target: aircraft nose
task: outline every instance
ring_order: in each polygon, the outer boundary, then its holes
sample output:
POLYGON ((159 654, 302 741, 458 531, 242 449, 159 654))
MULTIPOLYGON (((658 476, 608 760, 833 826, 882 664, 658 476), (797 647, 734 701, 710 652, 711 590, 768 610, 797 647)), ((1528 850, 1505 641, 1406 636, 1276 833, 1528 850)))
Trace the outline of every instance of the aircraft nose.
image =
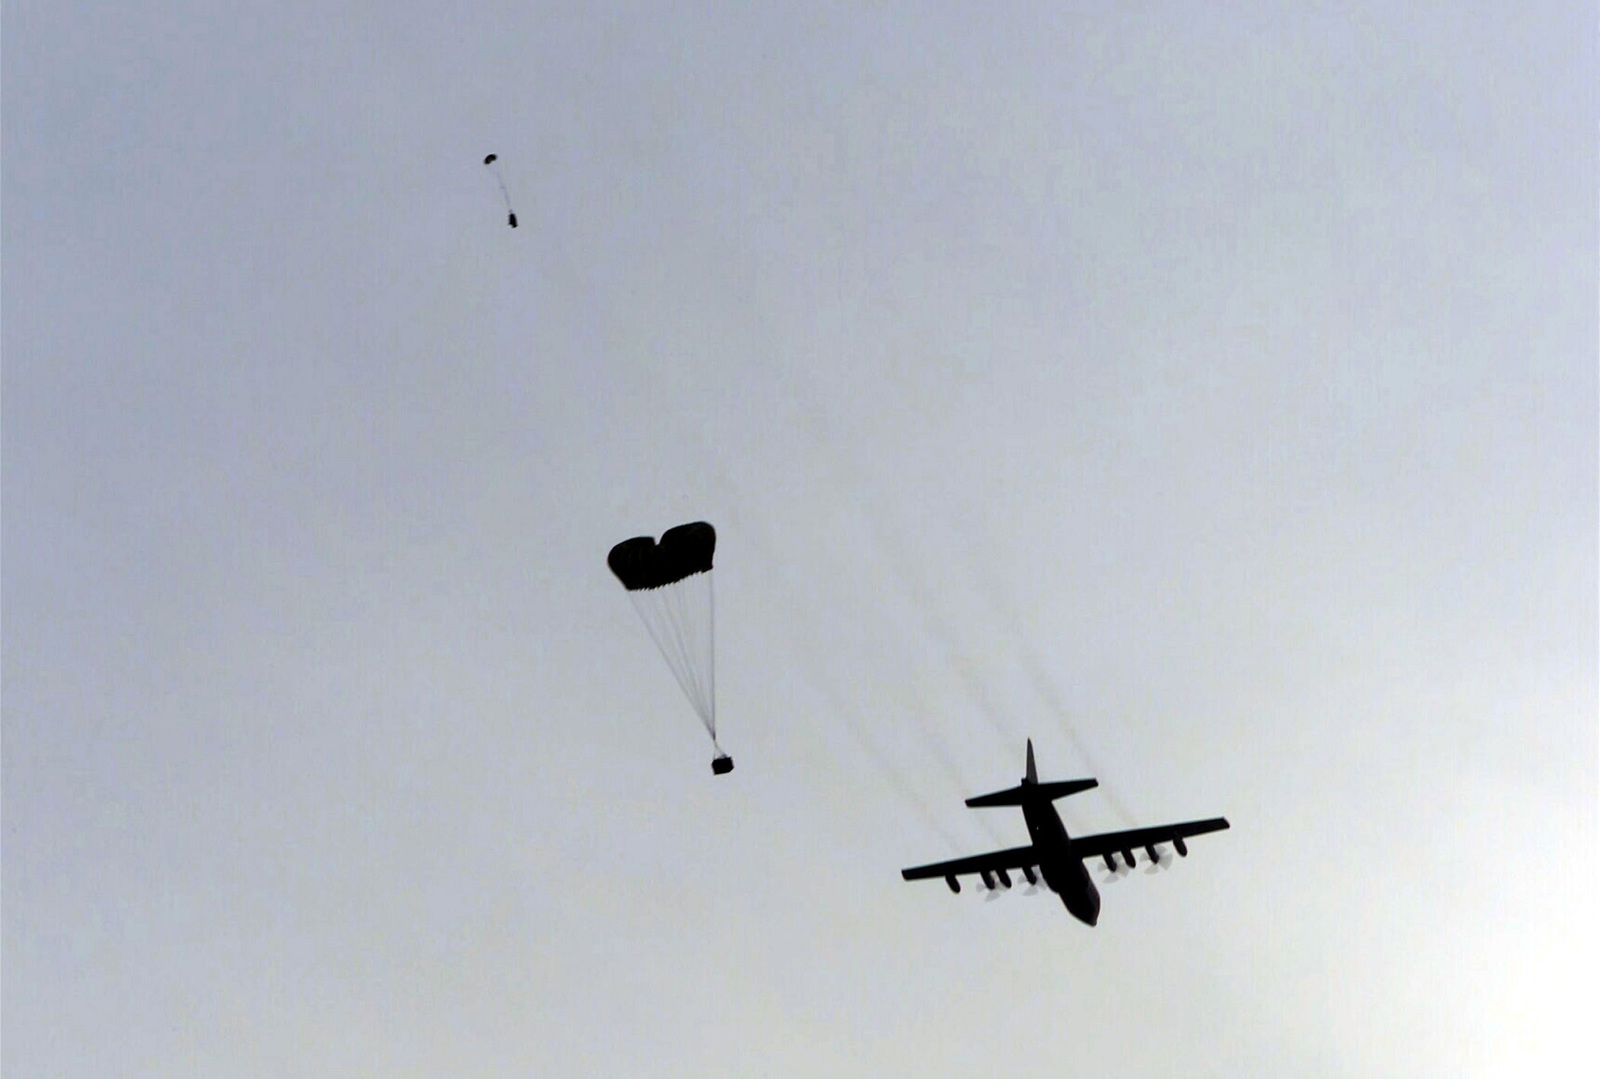
POLYGON ((1096 926, 1100 909, 1100 897, 1096 891, 1074 896, 1062 895, 1063 904, 1072 916, 1090 927, 1096 926))

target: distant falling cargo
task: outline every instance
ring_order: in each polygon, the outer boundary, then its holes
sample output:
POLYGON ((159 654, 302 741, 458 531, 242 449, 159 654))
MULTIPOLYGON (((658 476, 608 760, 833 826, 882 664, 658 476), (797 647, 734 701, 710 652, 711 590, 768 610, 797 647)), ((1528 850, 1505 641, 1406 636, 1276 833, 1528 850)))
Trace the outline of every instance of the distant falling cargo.
POLYGON ((508 224, 512 229, 518 226, 517 216, 513 209, 508 190, 500 170, 497 166, 498 154, 490 153, 483 159, 483 163, 495 177, 503 198, 507 213, 508 224))

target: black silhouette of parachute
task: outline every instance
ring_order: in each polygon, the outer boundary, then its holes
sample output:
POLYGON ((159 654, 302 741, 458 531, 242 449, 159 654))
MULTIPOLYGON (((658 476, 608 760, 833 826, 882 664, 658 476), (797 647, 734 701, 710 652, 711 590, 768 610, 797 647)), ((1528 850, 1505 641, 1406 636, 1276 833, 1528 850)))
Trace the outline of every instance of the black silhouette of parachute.
POLYGON ((664 533, 659 542, 648 536, 637 537, 617 544, 608 555, 608 565, 629 592, 660 588, 699 573, 708 573, 712 570, 716 538, 715 530, 709 523, 698 522, 675 527, 664 533))
POLYGON ((490 152, 483 160, 484 166, 489 168, 494 175, 506 206, 509 227, 514 228, 518 227, 517 217, 511 204, 510 196, 503 177, 496 165, 498 155, 490 152))
POLYGON ((734 761, 718 746, 715 709, 714 600, 712 573, 717 534, 710 523, 695 522, 668 529, 658 541, 647 535, 617 543, 608 554, 608 565, 625 588, 657 646, 710 735, 716 752, 712 765, 715 775, 732 771, 734 761))

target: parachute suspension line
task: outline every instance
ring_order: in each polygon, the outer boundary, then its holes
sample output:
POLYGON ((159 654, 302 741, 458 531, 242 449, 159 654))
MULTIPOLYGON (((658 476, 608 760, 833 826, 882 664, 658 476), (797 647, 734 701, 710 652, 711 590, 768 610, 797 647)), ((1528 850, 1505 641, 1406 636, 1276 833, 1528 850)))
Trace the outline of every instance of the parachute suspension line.
POLYGON ((659 632, 658 645, 682 688, 692 705, 698 705, 686 644, 680 626, 672 608, 677 606, 673 594, 664 590, 656 590, 650 597, 655 601, 651 613, 654 624, 659 632))
POLYGON ((674 644, 689 683, 689 692, 691 700, 709 731, 710 725, 705 713, 703 689, 699 681, 694 645, 694 639, 697 635, 687 595, 690 585, 686 579, 683 588, 673 588, 666 591, 669 601, 674 608, 670 624, 674 632, 674 644))
POLYGON ((714 580, 709 572, 707 578, 709 625, 708 639, 711 643, 708 666, 708 702, 710 706, 710 729, 714 747, 720 752, 720 748, 717 744, 716 728, 715 657, 715 623, 716 625, 714 580))
POLYGON ((733 764, 717 743, 714 665, 714 593, 711 579, 716 530, 707 522, 694 522, 666 530, 659 542, 648 536, 635 537, 613 546, 606 562, 629 593, 630 599, 658 649, 718 751, 712 770, 719 775, 731 770, 733 764))
POLYGON ((671 624, 669 613, 650 601, 663 598, 651 596, 636 603, 642 619, 682 690, 698 714, 700 710, 697 694, 686 665, 686 655, 681 638, 674 630, 671 624))
MULTIPOLYGON (((698 624, 686 589, 663 587, 629 593, 635 608, 682 690, 715 743, 716 738, 713 685, 702 683, 700 673, 704 669, 709 675, 711 658, 715 655, 709 625, 698 624), (698 644, 704 642, 704 656, 698 644)), ((710 577, 707 573, 705 586, 709 597, 710 577)))
POLYGON ((674 632, 674 645, 688 683, 688 694, 702 722, 706 723, 702 697, 695 668, 691 638, 693 630, 685 597, 687 585, 684 589, 669 589, 669 601, 674 608, 670 624, 674 632))

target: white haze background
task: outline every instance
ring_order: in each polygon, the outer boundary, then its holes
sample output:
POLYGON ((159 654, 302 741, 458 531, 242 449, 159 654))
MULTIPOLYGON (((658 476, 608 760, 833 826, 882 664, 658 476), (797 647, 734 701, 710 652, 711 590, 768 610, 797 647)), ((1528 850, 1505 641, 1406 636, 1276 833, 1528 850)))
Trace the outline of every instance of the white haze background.
POLYGON ((4 1072, 10 1075, 1000 1074, 1585 1075, 1596 996, 1596 20, 1591 4, 547 5, 11 2, 4 7, 4 1072), (1098 775, 1102 788, 1061 804, 1074 831, 1224 814, 1234 823, 1168 871, 1107 883, 1099 928, 1077 925, 1051 896, 982 898, 898 879, 900 867, 1022 840, 1020 815, 962 809, 962 796, 1015 783, 1030 734, 1048 778, 1098 775), (719 713, 737 771, 713 780, 704 736, 603 560, 612 542, 700 517, 718 525, 719 713), (510 231, 482 155, 499 152, 522 225, 510 231))

